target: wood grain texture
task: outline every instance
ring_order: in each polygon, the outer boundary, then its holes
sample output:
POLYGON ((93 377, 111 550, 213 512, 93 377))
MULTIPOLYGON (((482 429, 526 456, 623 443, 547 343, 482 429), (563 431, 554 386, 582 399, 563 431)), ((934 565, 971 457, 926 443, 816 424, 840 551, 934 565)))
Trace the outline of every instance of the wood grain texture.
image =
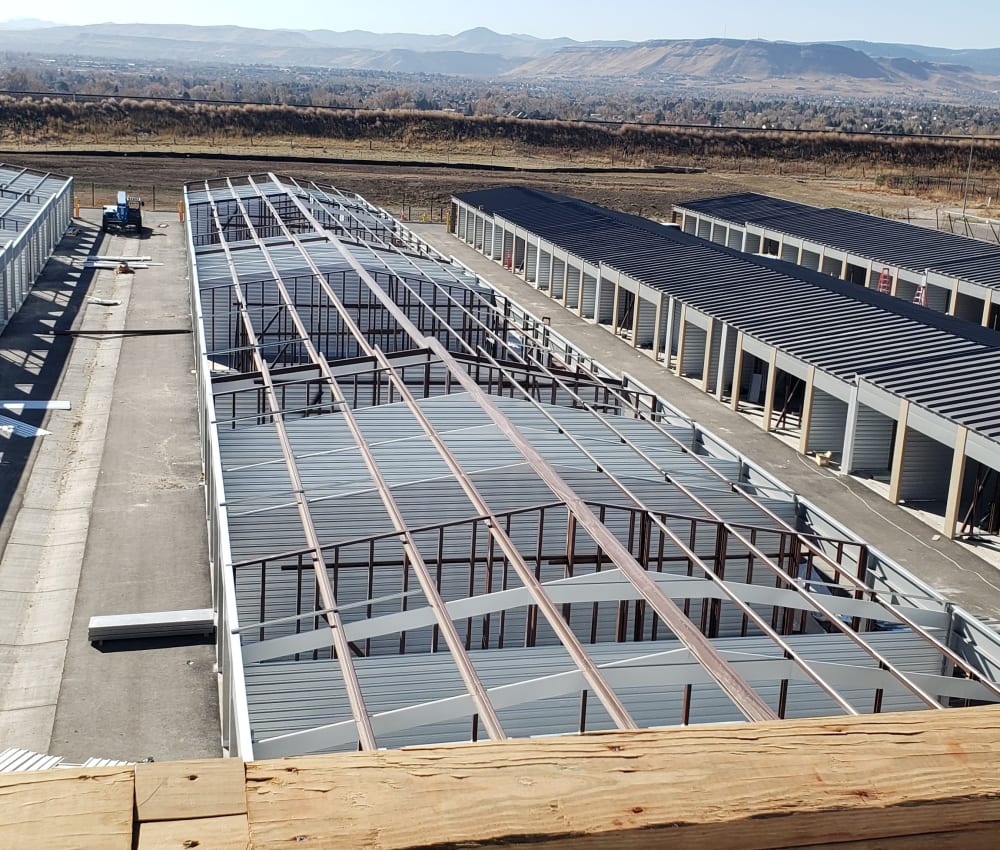
POLYGON ((247 765, 247 796, 252 842, 255 850, 377 847, 381 850, 535 844, 564 848, 631 848, 682 847, 686 850, 777 848, 852 842, 990 829, 1000 826, 1000 707, 975 709, 592 735, 528 742, 464 745, 281 760, 247 765))
POLYGON ((135 766, 135 797, 137 816, 140 823, 167 820, 188 820, 246 813, 245 778, 244 763, 238 759, 210 759, 179 762, 140 764, 135 766))
POLYGON ((37 772, 0 774, 0 848, 10 850, 130 850, 132 843, 133 819, 133 775, 131 767, 58 769, 37 772))
POLYGON ((222 817, 175 821, 159 821, 140 824, 137 850, 231 850, 246 850, 250 847, 247 815, 232 815, 222 817))

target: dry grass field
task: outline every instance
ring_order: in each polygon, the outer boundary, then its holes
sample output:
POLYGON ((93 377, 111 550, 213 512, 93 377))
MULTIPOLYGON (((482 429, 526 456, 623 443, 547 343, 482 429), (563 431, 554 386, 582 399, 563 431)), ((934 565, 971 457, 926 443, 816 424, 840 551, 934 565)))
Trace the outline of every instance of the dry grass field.
MULTIPOLYGON (((164 210, 176 208, 185 182, 269 171, 339 187, 410 218, 440 220, 453 193, 501 185, 524 185, 579 197, 595 203, 657 219, 669 218, 673 202, 739 191, 759 191, 821 206, 841 206, 924 223, 935 218, 935 208, 955 207, 955 198, 922 199, 878 185, 873 175, 861 175, 858 168, 833 169, 781 166, 749 159, 711 164, 700 173, 679 173, 582 161, 580 156, 528 156, 511 151, 481 154, 466 150, 449 157, 436 146, 432 149, 384 150, 363 145, 333 147, 322 152, 306 148, 227 148, 224 152, 207 145, 153 151, 141 146, 118 150, 85 150, 45 145, 8 146, 0 151, 0 161, 74 176, 81 206, 95 206, 112 201, 118 189, 126 188, 142 196, 149 208, 164 210)), ((970 211, 985 215, 996 214, 991 208, 970 206, 970 211)))

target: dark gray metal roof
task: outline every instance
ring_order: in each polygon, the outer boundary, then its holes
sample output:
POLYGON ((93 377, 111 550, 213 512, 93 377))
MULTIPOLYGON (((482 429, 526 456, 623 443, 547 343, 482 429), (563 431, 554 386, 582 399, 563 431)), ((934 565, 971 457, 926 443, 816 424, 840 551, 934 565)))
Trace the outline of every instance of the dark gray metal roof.
POLYGON ((905 268, 920 273, 929 268, 954 277, 992 287, 1000 287, 1000 246, 979 240, 840 208, 820 208, 754 193, 740 193, 731 195, 686 202, 677 206, 744 226, 750 224, 798 237, 874 260, 879 263, 905 268))
MULTIPOLYGON (((874 291, 775 260, 751 257, 666 227, 636 227, 615 213, 602 218, 597 207, 586 205, 586 218, 570 202, 535 198, 524 212, 511 205, 497 214, 592 263, 602 262, 670 295, 832 375, 849 381, 857 374, 890 392, 1000 441, 1000 416, 990 384, 1000 362, 1000 334, 874 291), (953 381, 963 388, 968 402, 959 408, 952 404, 953 381)), ((479 197, 477 205, 490 212, 489 197, 479 197)), ((752 201, 742 194, 736 205, 743 210, 752 201)), ((512 203, 517 195, 508 192, 501 197, 512 203)), ((863 215, 864 221, 883 221, 863 215)), ((753 195, 769 202, 778 200, 753 195)))

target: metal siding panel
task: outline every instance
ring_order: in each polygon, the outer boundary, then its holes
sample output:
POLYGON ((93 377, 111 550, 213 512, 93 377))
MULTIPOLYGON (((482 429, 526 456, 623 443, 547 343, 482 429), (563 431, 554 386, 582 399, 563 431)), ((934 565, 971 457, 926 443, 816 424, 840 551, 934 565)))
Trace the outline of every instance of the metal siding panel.
POLYGON ((843 449, 848 405, 820 390, 814 388, 808 444, 808 451, 815 452, 833 451, 839 454, 843 449))
POLYGON ((901 499, 908 501, 942 501, 946 498, 950 479, 953 451, 949 446, 945 446, 933 439, 908 427, 907 433, 900 493, 901 499))
POLYGON ((860 471, 883 472, 888 471, 891 461, 890 452, 893 428, 895 420, 889 418, 861 403, 858 409, 852 469, 847 471, 860 471))

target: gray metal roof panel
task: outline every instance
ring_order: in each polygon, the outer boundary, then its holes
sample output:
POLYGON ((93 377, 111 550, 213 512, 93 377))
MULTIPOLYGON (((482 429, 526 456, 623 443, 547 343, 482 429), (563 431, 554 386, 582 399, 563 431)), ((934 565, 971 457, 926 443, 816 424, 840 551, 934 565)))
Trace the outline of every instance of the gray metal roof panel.
MULTIPOLYGON (((995 375, 995 357, 1000 344, 999 334, 871 290, 774 260, 751 257, 668 228, 657 230, 630 228, 611 215, 604 220, 589 206, 586 222, 574 214, 567 230, 557 222, 568 206, 546 199, 536 200, 524 216, 515 208, 504 209, 503 216, 514 224, 537 227, 539 234, 561 248, 560 232, 572 233, 570 242, 595 263, 601 262, 670 295, 834 376, 850 381, 857 374, 890 391, 917 401, 905 378, 916 374, 926 385, 917 402, 937 412, 939 395, 933 379, 938 375, 966 381, 985 371, 995 375)), ((1000 417, 993 412, 987 395, 961 421, 994 438, 1000 434, 1000 417)), ((729 196, 737 209, 746 210, 758 203, 784 221, 786 202, 771 204, 767 196, 729 196)), ((701 205, 718 213, 725 209, 728 199, 710 199, 701 205)), ((850 219, 858 227, 877 218, 850 219)), ((508 203, 519 195, 499 194, 508 203)), ((981 253, 982 244, 966 239, 981 253)), ((915 227, 917 234, 935 234, 915 227)), ((941 415, 951 416, 942 406, 941 415)))
POLYGON ((918 273, 930 268, 951 276, 993 287, 1000 287, 1000 246, 963 236, 840 208, 820 208, 753 193, 742 193, 677 204, 677 208, 691 210, 741 225, 750 224, 772 231, 788 234, 859 255, 883 264, 903 267, 918 273))

